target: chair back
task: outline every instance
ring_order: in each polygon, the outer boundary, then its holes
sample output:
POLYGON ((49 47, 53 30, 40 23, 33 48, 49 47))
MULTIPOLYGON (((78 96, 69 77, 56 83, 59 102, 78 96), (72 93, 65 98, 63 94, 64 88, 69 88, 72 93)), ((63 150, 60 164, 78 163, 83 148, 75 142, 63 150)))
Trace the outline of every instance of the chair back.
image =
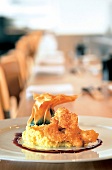
POLYGON ((22 87, 25 83, 27 79, 27 63, 26 65, 27 61, 27 56, 20 50, 15 49, 13 50, 12 50, 8 53, 10 58, 10 56, 13 57, 13 61, 14 59, 16 63, 17 61, 20 73, 20 78, 19 78, 21 82, 20 81, 20 85, 22 85, 22 87))
POLYGON ((16 97, 18 102, 19 102, 19 95, 23 88, 23 84, 22 83, 20 70, 18 62, 16 57, 10 55, 6 56, 8 55, 4 56, 1 58, 1 62, 0 62, 4 71, 8 87, 10 96, 14 96, 16 97))
POLYGON ((10 105, 10 98, 7 84, 4 72, 1 65, 0 66, 0 108, 2 115, 4 112, 4 116, 3 114, 2 118, 9 118, 10 116, 9 117, 10 105))
POLYGON ((4 119, 4 114, 2 106, 2 105, 1 101, 2 103, 1 98, 1 90, 0 93, 0 120, 3 119, 4 119))

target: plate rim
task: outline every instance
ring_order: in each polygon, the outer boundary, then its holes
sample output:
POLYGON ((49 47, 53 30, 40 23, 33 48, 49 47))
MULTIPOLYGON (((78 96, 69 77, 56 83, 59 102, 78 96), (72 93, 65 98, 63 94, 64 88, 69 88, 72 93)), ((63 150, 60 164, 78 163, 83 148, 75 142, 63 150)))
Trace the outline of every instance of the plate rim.
MULTIPOLYGON (((11 156, 4 155, 4 157, 0 151, 0 160, 8 160, 12 161, 27 162, 38 162, 42 163, 40 162, 45 163, 58 163, 73 162, 83 162, 98 161, 103 160, 112 159, 112 155, 104 157, 98 158, 88 159, 70 160, 37 160, 29 159, 31 160, 24 159, 20 159, 20 156, 19 159, 15 158, 11 154, 11 156)), ((29 117, 17 117, 19 118, 9 119, 0 120, 0 135, 1 133, 2 132, 4 128, 9 128, 11 126, 18 126, 25 125, 25 120, 27 124, 27 121, 29 117), (6 126, 6 123, 8 123, 8 126, 6 126)), ((88 119, 92 118, 92 120, 96 119, 97 117, 97 121, 103 120, 106 120, 107 123, 107 121, 109 122, 109 126, 107 124, 106 127, 109 127, 110 127, 112 131, 112 118, 106 117, 94 116, 82 115, 78 115, 79 122, 85 119, 88 119)), ((103 123, 104 125, 106 124, 104 123, 103 123)), ((102 125, 102 121, 101 122, 102 125)), ((112 148, 111 149, 112 151, 112 148)))

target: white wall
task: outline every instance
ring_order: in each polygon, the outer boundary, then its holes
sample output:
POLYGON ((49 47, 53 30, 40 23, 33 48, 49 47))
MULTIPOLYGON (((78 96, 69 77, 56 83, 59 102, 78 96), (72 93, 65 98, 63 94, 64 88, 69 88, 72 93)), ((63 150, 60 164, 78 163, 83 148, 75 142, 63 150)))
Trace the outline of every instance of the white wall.
POLYGON ((72 34, 70 33, 83 34, 94 34, 103 33, 107 30, 108 26, 108 4, 109 6, 108 0, 58 0, 59 4, 60 12, 60 24, 58 28, 59 32, 60 33, 64 34, 65 33, 72 34))
POLYGON ((0 15, 9 16, 7 17, 13 18, 14 22, 14 24, 18 27, 26 27, 34 29, 51 29, 55 30, 57 34, 102 34, 106 32, 109 26, 110 19, 109 16, 109 4, 111 0, 0 0, 0 15))

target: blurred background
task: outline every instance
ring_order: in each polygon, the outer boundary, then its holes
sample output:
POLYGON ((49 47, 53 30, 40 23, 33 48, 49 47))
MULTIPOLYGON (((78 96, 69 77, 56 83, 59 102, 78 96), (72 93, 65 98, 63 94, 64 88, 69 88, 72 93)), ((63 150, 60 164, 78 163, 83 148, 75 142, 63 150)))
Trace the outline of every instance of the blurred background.
POLYGON ((30 31, 35 30, 49 30, 55 33, 57 37, 60 49, 66 52, 77 49, 77 47, 85 45, 87 47, 86 52, 95 51, 93 52, 100 56, 111 52, 111 48, 112 18, 112 0, 23 0, 0 0, 0 54, 4 53, 15 46, 15 42, 23 35, 30 31))
MULTIPOLYGON (((15 100, 12 98, 14 100, 8 100, 8 98, 15 96, 17 100, 17 102, 12 112, 15 113, 16 105, 18 105, 22 97, 23 91, 26 86, 27 82, 32 75, 32 69, 35 63, 41 64, 37 62, 43 62, 47 61, 49 65, 51 60, 62 64, 61 71, 61 75, 65 69, 72 74, 78 74, 79 77, 85 73, 86 75, 88 72, 93 76, 100 77, 100 81, 103 80, 112 81, 112 12, 112 0, 0 0, 0 73, 0 96, 0 103, 5 111, 5 118, 10 117, 9 113, 10 107, 14 105, 15 100), (5 96, 7 91, 7 97, 5 96)), ((56 70, 57 73, 57 67, 56 70)))

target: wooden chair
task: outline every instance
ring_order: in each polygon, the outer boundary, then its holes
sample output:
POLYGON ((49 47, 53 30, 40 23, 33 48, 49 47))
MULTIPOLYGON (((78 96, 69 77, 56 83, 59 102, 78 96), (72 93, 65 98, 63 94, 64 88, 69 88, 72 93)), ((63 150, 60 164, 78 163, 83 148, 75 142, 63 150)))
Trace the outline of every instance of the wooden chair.
POLYGON ((42 36, 43 32, 41 31, 33 31, 31 32, 30 32, 26 35, 25 35, 18 40, 15 46, 16 49, 23 51, 25 55, 32 57, 34 57, 36 50, 37 52, 38 45, 42 36))
POLYGON ((20 70, 20 78, 22 82, 20 83, 24 85, 27 79, 28 74, 27 71, 28 70, 27 65, 27 58, 25 54, 21 51, 16 49, 14 49, 8 52, 8 55, 9 61, 11 56, 13 59, 14 60, 17 62, 20 70))
POLYGON ((26 75, 26 79, 29 79, 27 78, 31 75, 32 69, 33 64, 34 66, 35 54, 38 50, 38 45, 42 36, 43 32, 41 31, 34 31, 30 32, 26 35, 25 35, 19 39, 15 45, 15 49, 13 51, 14 54, 16 51, 16 56, 18 57, 18 61, 20 65, 20 68, 22 64, 23 65, 22 63, 26 63, 24 65, 26 64, 27 65, 23 68, 26 68, 26 73, 23 75, 26 75))
POLYGON ((27 38, 27 36, 25 35, 23 36, 17 41, 15 45, 15 49, 22 51, 27 57, 29 54, 29 48, 27 38))
POLYGON ((0 120, 3 119, 4 119, 4 114, 2 106, 2 105, 1 101, 2 103, 1 98, 1 90, 0 93, 0 120))
POLYGON ((0 113, 2 113, 2 118, 1 116, 2 120, 4 118, 14 118, 16 117, 17 109, 17 101, 15 97, 14 96, 10 97, 8 87, 6 80, 6 79, 3 68, 2 67, 0 63, 0 113))
POLYGON ((5 75, 9 91, 9 95, 11 96, 15 96, 17 99, 17 100, 19 104, 20 97, 19 95, 22 90, 23 90, 24 86, 24 84, 22 80, 20 69, 17 59, 17 58, 12 55, 13 56, 9 55, 5 55, 7 56, 3 56, 2 55, 1 60, 0 62, 5 75))
POLYGON ((32 31, 32 32, 28 34, 27 38, 30 49, 30 54, 34 59, 36 51, 38 50, 38 46, 40 42, 41 38, 43 34, 43 32, 41 31, 32 31))
POLYGON ((16 55, 19 66, 20 67, 21 75, 23 83, 26 83, 31 74, 32 68, 34 64, 33 58, 29 56, 25 56, 23 52, 16 50, 15 51, 17 55, 16 55))
POLYGON ((10 51, 9 51, 8 55, 9 54, 15 58, 16 58, 17 61, 19 66, 21 77, 22 83, 25 84, 29 77, 31 73, 32 67, 34 63, 33 59, 30 57, 24 54, 23 51, 16 49, 14 49, 10 51))

